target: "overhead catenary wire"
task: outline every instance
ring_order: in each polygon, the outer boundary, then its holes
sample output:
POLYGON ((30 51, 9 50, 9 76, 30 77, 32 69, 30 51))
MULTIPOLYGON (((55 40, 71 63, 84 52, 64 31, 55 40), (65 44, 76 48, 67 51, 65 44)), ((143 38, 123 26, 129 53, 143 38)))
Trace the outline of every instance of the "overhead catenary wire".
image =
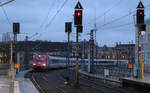
MULTIPOLYGON (((108 22, 104 25, 101 25, 100 29, 101 28, 107 25, 111 24, 115 22, 123 19, 128 16, 129 16, 134 13, 137 12, 135 11, 137 10, 133 11, 130 13, 124 15, 120 17, 108 22)), ((59 12, 58 10, 54 16, 53 16, 51 20, 53 20, 51 21, 50 21, 48 25, 47 24, 46 29, 50 24, 51 26, 52 21, 53 21, 59 12), (56 16, 55 17, 55 15, 56 15, 56 16)), ((121 26, 130 25, 128 24, 124 24, 121 26)), ((150 5, 150 4, 145 7, 146 8, 150 6, 150 5)), ((67 1, 68 0, 66 0, 66 1, 67 1)), ((64 1, 64 3, 65 3, 65 2, 64 1)), ((62 6, 63 6, 63 5, 62 4, 62 6)))
POLYGON ((104 24, 99 27, 99 29, 104 27, 108 25, 118 21, 123 19, 124 18, 125 18, 134 13, 135 11, 132 12, 127 14, 115 19, 104 24))
POLYGON ((61 6, 57 11, 55 15, 54 15, 46 26, 46 28, 51 25, 51 24, 56 17, 63 8, 67 2, 69 0, 65 0, 63 4, 61 6))
POLYGON ((51 4, 45 17, 40 26, 41 27, 43 27, 45 22, 46 22, 52 10, 52 6, 55 6, 55 4, 57 1, 58 0, 54 0, 51 4))
POLYGON ((119 25, 111 27, 106 28, 102 29, 104 28, 101 28, 102 30, 107 29, 114 29, 123 27, 131 25, 135 25, 134 24, 133 22, 129 22, 129 23, 119 25))
MULTIPOLYGON (((48 28, 49 25, 49 28, 52 22, 53 22, 56 17, 60 12, 63 8, 67 2, 69 0, 65 0, 61 6, 57 11, 55 15, 54 15, 46 26, 45 25, 45 30, 44 30, 45 32, 46 28, 48 28)), ((32 48, 34 49, 41 45, 41 43, 40 43, 34 47, 32 48)), ((44 33, 40 34, 41 37, 42 34, 44 33)))
MULTIPOLYGON (((111 7, 105 11, 102 15, 96 17, 95 20, 98 21, 99 20, 109 12, 119 4, 120 4, 122 0, 118 0, 118 2, 113 5, 111 6, 113 7, 111 7)), ((87 23, 90 24, 91 24, 91 22, 87 23)), ((104 18, 104 20, 105 20, 105 19, 104 18)))
POLYGON ((114 8, 121 3, 122 0, 118 0, 118 2, 116 3, 110 8, 103 13, 103 15, 101 15, 96 18, 97 20, 102 17, 104 16, 114 8))
MULTIPOLYGON (((136 11, 135 9, 134 11, 133 11, 122 16, 113 20, 106 23, 100 26, 99 29, 100 29, 108 25, 118 21, 123 19, 129 16, 134 14, 136 11)), ((150 4, 146 5, 145 9, 149 7, 150 7, 150 4)))

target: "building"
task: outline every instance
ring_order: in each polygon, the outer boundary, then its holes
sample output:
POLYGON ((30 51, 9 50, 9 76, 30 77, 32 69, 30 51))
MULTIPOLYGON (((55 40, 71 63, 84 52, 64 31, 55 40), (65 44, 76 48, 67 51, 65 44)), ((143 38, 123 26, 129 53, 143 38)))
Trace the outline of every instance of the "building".
POLYGON ((98 50, 100 50, 98 55, 99 57, 97 58, 104 59, 109 59, 124 60, 129 60, 129 62, 133 64, 135 62, 134 57, 135 59, 135 44, 118 44, 114 47, 108 47, 105 45, 98 50))
POLYGON ((114 55, 113 52, 114 54, 113 49, 114 51, 113 47, 109 47, 106 45, 102 46, 104 47, 99 47, 98 52, 98 58, 101 59, 115 59, 113 55, 114 55))

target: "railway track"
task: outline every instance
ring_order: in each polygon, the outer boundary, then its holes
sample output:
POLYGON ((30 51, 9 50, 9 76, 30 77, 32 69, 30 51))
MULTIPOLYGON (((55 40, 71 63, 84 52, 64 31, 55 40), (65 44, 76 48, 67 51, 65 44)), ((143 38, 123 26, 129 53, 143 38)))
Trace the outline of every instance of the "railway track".
POLYGON ((67 93, 65 91, 57 86, 55 86, 51 85, 44 73, 37 72, 33 72, 32 74, 32 78, 31 79, 35 86, 39 91, 41 93, 67 93))
MULTIPOLYGON (((72 88, 69 89, 71 90, 69 90, 65 88, 60 86, 58 88, 58 85, 64 83, 62 82, 66 81, 64 77, 61 76, 63 75, 59 73, 64 73, 64 71, 60 71, 60 72, 51 73, 51 75, 49 76, 47 76, 48 74, 37 72, 32 73, 32 80, 37 89, 41 92, 39 93, 67 93, 65 92, 70 93, 74 93, 72 88), (51 80, 48 80, 53 76, 57 77, 56 79, 55 77, 53 81, 57 80, 57 82, 52 82, 57 84, 55 85, 50 85, 52 84, 51 80), (71 91, 73 92, 68 92, 71 91)), ((94 89, 95 92, 92 93, 127 93, 126 91, 119 89, 118 88, 106 85, 103 83, 99 83, 95 81, 92 79, 90 79, 85 76, 82 76, 81 74, 80 79, 80 85, 83 86, 87 87, 87 89, 90 88, 90 89, 94 89)), ((72 83, 73 84, 75 80, 76 79, 72 77, 74 77, 74 71, 70 73, 73 75, 71 75, 71 79, 70 83, 72 83)))
MULTIPOLYGON (((108 86, 103 83, 102 85, 100 82, 100 84, 91 80, 90 81, 87 77, 83 76, 85 77, 81 76, 80 77, 80 85, 82 85, 87 87, 92 88, 99 92, 100 93, 129 93, 123 90, 114 88, 115 87, 108 86)), ((65 78, 59 75, 58 76, 63 78, 59 78, 64 81, 65 81, 65 78)), ((71 78, 70 83, 74 83, 72 82, 75 81, 75 78, 73 79, 72 80, 71 78)))
POLYGON ((116 89, 118 88, 110 86, 103 84, 105 83, 100 83, 99 81, 99 83, 92 80, 90 80, 86 77, 85 76, 81 76, 80 79, 80 84, 90 87, 91 87, 102 93, 129 93, 121 89, 116 89))

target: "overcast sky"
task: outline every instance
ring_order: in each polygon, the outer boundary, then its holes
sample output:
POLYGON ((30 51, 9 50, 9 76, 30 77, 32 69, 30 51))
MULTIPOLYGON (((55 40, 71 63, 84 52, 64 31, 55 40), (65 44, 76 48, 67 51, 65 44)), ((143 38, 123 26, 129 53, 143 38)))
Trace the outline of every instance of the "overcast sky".
MULTIPOLYGON (((67 35, 65 32, 65 22, 69 21, 73 22, 73 18, 74 8, 78 0, 16 0, 2 7, 4 9, 0 8, 0 33, 1 37, 4 32, 12 32, 12 23, 15 22, 20 22, 21 24, 21 33, 18 37, 18 40, 24 40, 26 34, 27 35, 30 37, 34 35, 35 33, 39 34, 31 38, 28 39, 33 40, 37 40, 66 41, 67 39, 67 35), (6 15, 7 15, 10 22, 8 22, 6 15), (65 4, 63 2, 67 1, 65 4), (64 7, 61 6, 64 4, 64 7), (6 14, 3 13, 6 12, 6 14)), ((96 35, 98 44, 102 46, 105 44, 111 46, 115 45, 117 41, 118 42, 127 43, 132 40, 135 41, 135 31, 133 18, 134 12, 140 0, 80 0, 81 4, 82 4, 84 9, 83 20, 84 31, 81 35, 80 40, 86 39, 88 40, 89 39, 89 35, 87 35, 94 26, 95 22, 96 22, 97 28, 97 33, 96 35), (121 16, 122 18, 116 21, 113 20, 120 18, 121 16), (124 15, 129 15, 127 16, 124 15), (96 21, 95 20, 96 17, 96 21)), ((150 6, 149 6, 145 9, 146 13, 146 19, 148 19, 150 14, 150 6)), ((73 31, 71 35, 71 40, 75 40, 75 38, 76 32, 74 28, 73 31)), ((149 0, 142 0, 145 6, 150 5, 150 4, 149 0)), ((1 2, 4 2, 8 0, 6 0, 1 0, 1 2)))

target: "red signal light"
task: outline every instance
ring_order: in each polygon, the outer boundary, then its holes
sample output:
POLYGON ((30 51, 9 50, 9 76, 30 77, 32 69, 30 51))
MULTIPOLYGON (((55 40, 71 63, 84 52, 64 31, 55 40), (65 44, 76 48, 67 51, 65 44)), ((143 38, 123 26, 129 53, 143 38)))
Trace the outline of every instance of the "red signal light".
POLYGON ((143 12, 140 12, 140 15, 143 15, 143 12))
POLYGON ((81 16, 81 12, 77 12, 76 16, 77 15, 79 18, 81 16))
POLYGON ((74 24, 77 25, 82 25, 82 10, 75 10, 74 20, 74 24))

